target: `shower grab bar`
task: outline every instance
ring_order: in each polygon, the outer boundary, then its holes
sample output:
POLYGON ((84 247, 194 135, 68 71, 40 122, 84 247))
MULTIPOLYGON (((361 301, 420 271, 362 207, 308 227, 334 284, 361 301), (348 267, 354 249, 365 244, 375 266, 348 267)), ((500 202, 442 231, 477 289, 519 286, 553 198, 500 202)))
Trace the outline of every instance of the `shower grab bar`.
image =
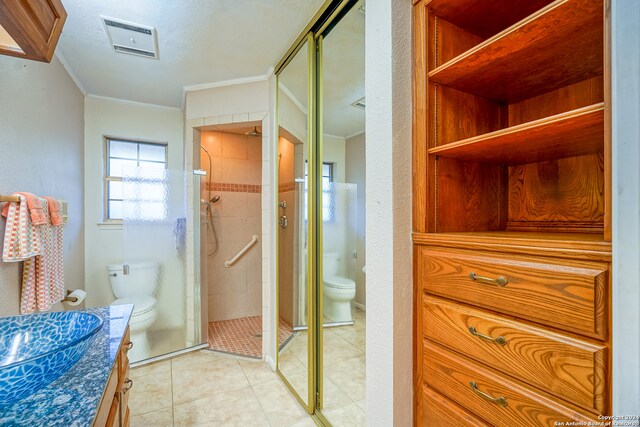
POLYGON ((259 239, 257 235, 253 235, 250 242, 235 255, 231 260, 225 261, 224 265, 228 268, 230 267, 249 250, 254 244, 258 242, 258 238, 259 239))

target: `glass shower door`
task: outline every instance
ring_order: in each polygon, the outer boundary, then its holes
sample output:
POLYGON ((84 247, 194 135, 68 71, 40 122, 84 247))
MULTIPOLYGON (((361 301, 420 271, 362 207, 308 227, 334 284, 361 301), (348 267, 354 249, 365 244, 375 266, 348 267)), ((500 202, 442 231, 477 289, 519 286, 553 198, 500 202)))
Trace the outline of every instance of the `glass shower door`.
MULTIPOLYGON (((187 215, 186 180, 194 177, 187 177, 185 171, 150 167, 131 167, 123 171, 123 249, 125 264, 124 274, 130 274, 130 284, 139 288, 136 298, 135 320, 130 326, 135 349, 130 352, 130 359, 135 362, 178 351, 199 343, 200 320, 195 308, 195 274, 187 274, 187 265, 194 266, 195 262, 188 262, 188 256, 193 257, 193 251, 187 251, 187 215)), ((192 225, 195 236, 199 229, 198 223, 192 225)))

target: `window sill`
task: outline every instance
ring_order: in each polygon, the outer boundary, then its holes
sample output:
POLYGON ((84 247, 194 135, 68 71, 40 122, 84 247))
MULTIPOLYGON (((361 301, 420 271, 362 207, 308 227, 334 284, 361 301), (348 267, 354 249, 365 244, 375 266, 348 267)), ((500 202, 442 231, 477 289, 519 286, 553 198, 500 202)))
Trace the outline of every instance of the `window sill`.
POLYGON ((122 223, 112 222, 100 222, 102 223, 97 223, 98 229, 103 230, 123 230, 123 225, 122 223))

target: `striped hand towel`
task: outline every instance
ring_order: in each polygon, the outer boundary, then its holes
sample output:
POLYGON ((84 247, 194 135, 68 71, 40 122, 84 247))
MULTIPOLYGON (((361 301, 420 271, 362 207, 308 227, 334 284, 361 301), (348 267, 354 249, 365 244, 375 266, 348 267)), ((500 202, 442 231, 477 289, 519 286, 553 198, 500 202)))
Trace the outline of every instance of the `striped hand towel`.
POLYGON ((41 199, 43 209, 48 223, 40 227, 41 231, 40 237, 42 250, 41 254, 25 261, 23 272, 21 303, 21 313, 30 313, 36 310, 45 311, 50 310, 54 304, 61 301, 64 297, 64 277, 62 241, 63 237, 63 225, 51 225, 49 217, 48 200, 41 199))
POLYGON ((3 210, 3 215, 6 209, 7 222, 5 231, 2 258, 3 262, 14 262, 23 261, 33 257, 41 253, 41 240, 39 227, 35 227, 29 213, 27 201, 25 196, 19 193, 13 193, 20 198, 20 202, 16 203, 15 202, 7 203, 3 210))
MULTIPOLYGON (((34 225, 42 225, 47 224, 48 219, 44 211, 41 199, 37 196, 31 193, 25 192, 19 192, 13 194, 18 196, 23 195, 26 199, 26 207, 27 207, 32 221, 34 225)), ((7 217, 10 205, 5 205, 2 210, 2 215, 7 217)))

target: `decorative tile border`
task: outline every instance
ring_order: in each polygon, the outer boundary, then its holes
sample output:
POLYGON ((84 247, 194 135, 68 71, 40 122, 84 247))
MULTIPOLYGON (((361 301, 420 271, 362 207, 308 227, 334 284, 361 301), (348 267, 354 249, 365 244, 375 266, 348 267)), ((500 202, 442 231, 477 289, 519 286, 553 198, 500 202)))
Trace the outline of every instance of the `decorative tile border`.
POLYGON ((243 184, 229 183, 223 183, 215 182, 210 184, 210 189, 208 184, 203 185, 204 190, 216 191, 233 192, 258 193, 262 192, 262 185, 243 184))
POLYGON ((291 182, 287 182, 279 184, 279 193, 294 191, 297 183, 294 181, 289 181, 291 182))

